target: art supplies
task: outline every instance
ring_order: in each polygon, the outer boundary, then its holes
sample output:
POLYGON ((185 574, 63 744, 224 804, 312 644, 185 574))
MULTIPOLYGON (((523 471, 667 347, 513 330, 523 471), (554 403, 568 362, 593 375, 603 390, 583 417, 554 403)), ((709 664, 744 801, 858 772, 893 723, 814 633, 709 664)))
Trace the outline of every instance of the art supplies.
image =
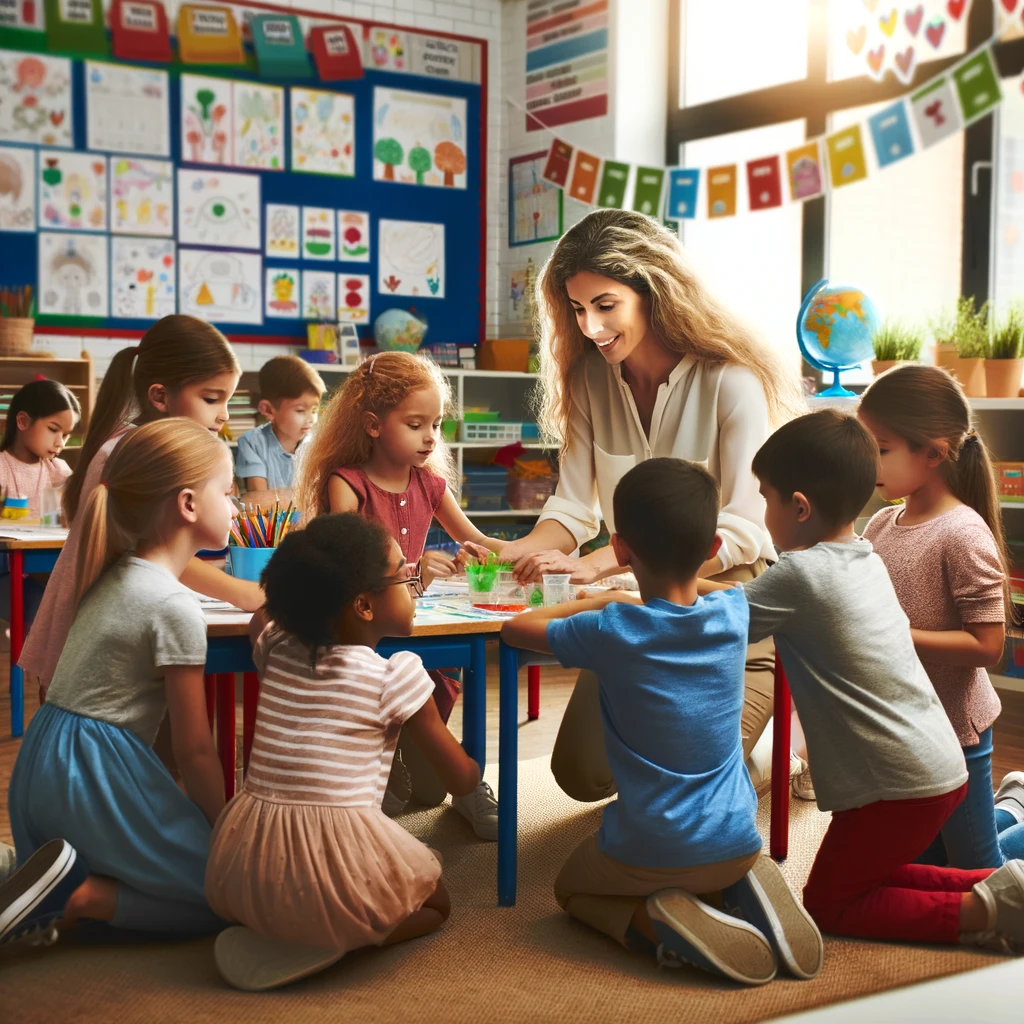
POLYGON ((5 287, 0 289, 0 316, 16 318, 30 318, 35 316, 36 305, 32 285, 27 285, 22 287, 12 288, 5 287))
POLYGON ((299 512, 291 501, 283 512, 279 499, 272 510, 263 511, 259 504, 243 506, 230 528, 230 543, 237 547, 260 548, 276 548, 284 538, 292 524, 299 518, 299 512))

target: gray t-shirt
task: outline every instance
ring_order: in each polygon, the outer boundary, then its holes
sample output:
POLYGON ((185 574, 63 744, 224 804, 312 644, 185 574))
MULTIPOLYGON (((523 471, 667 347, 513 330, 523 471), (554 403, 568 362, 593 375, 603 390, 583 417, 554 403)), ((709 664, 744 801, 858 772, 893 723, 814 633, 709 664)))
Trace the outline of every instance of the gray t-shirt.
POLYGON ((757 579, 743 585, 750 607, 750 642, 773 634, 807 739, 810 769, 819 807, 823 810, 846 810, 878 801, 924 798, 952 791, 968 780, 964 757, 952 726, 916 653, 907 618, 898 601, 884 565, 866 540, 844 543, 820 543, 808 549, 786 553, 757 579))
POLYGON ((167 707, 163 668, 170 666, 205 665, 207 648, 206 623, 198 598, 163 567, 128 554, 112 566, 86 594, 76 614, 47 694, 47 701, 65 710, 132 730, 147 743, 153 744, 167 707))

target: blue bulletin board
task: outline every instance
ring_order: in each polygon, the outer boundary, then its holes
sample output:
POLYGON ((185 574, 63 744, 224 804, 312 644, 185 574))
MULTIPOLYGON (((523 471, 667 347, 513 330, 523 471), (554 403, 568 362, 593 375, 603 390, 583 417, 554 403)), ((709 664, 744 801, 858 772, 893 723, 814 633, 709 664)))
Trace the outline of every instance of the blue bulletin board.
MULTIPOLYGON (((318 318, 286 319, 267 317, 269 271, 289 269, 334 275, 340 290, 335 302, 344 302, 342 278, 368 275, 369 323, 358 327, 361 336, 372 337, 372 321, 387 308, 413 309, 430 323, 430 341, 477 345, 484 334, 486 225, 485 207, 486 85, 367 68, 361 79, 321 83, 311 60, 309 77, 269 81, 260 77, 250 51, 245 65, 222 66, 117 62, 113 57, 95 58, 111 64, 169 72, 170 154, 175 177, 173 235, 176 251, 176 311, 187 312, 182 291, 180 249, 226 250, 215 243, 216 231, 208 231, 205 244, 179 239, 180 169, 259 176, 259 249, 248 249, 248 274, 253 277, 252 256, 260 258, 260 323, 252 322, 252 309, 238 322, 212 316, 208 317, 234 341, 305 343, 307 324, 318 318), (182 74, 285 87, 282 170, 194 163, 196 148, 182 138, 182 74), (346 177, 292 170, 292 88, 317 90, 352 96, 354 115, 354 174, 346 177), (335 259, 322 261, 267 253, 267 204, 297 207, 305 207, 369 213, 370 261, 353 263, 343 255, 337 236, 335 259), (380 221, 443 225, 443 275, 441 279, 426 277, 417 295, 394 294, 381 285, 380 221), (409 134, 409 110, 417 110, 416 96, 454 97, 456 109, 465 111, 461 127, 464 158, 442 173, 437 149, 427 150, 409 134), (405 153, 395 181, 374 179, 375 89, 379 114, 384 90, 400 90, 407 95, 405 153), (416 184, 426 176, 436 185, 416 184)), ((65 233, 104 239, 108 262, 108 313, 115 313, 112 244, 124 236, 110 232, 114 198, 108 194, 118 151, 87 148, 86 58, 46 51, 43 33, 0 34, 0 47, 72 58, 72 151, 107 163, 108 211, 107 231, 85 230, 65 233), (41 35, 43 46, 21 42, 41 35)), ((37 187, 35 232, 0 229, 0 287, 30 285, 38 296, 41 241, 47 255, 56 243, 39 230, 42 205, 37 187)), ((157 317, 66 315, 39 310, 36 332, 139 337, 157 317)), ((0 147, 40 152, 43 148, 0 133, 0 147)), ((486 42, 464 40, 480 47, 480 81, 486 82, 486 42)), ((242 245, 230 245, 233 256, 245 255, 242 245)), ((294 15, 299 11, 247 5, 294 15)), ((89 242, 94 255, 101 243, 89 242)), ((138 153, 139 160, 159 159, 138 153)), ((439 244, 435 227, 432 244, 439 244)))

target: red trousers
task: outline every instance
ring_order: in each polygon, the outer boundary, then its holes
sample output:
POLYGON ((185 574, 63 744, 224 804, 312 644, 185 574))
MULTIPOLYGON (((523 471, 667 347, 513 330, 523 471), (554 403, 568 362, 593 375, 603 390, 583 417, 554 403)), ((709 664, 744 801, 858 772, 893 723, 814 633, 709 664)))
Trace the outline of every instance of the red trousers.
POLYGON ((882 801, 835 813, 816 857, 803 894, 804 906, 824 932, 848 936, 921 942, 956 943, 959 938, 959 913, 962 893, 970 891, 975 883, 989 876, 992 869, 968 870, 914 864, 915 859, 928 847, 949 815, 965 799, 967 784, 952 792, 935 797, 898 801, 882 801))

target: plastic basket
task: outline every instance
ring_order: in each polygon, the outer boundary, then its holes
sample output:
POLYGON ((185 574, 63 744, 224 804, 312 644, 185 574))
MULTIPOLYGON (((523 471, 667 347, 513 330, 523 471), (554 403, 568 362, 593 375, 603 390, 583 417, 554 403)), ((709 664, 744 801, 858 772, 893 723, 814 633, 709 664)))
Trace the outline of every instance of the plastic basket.
POLYGON ((534 510, 542 508, 546 502, 555 492, 558 480, 555 476, 545 478, 531 479, 524 479, 514 478, 509 480, 507 494, 512 509, 529 510, 534 510))
POLYGON ((463 422, 461 430, 461 441, 466 442, 485 442, 501 444, 513 443, 521 440, 522 434, 522 423, 511 423, 491 422, 479 423, 463 422))

